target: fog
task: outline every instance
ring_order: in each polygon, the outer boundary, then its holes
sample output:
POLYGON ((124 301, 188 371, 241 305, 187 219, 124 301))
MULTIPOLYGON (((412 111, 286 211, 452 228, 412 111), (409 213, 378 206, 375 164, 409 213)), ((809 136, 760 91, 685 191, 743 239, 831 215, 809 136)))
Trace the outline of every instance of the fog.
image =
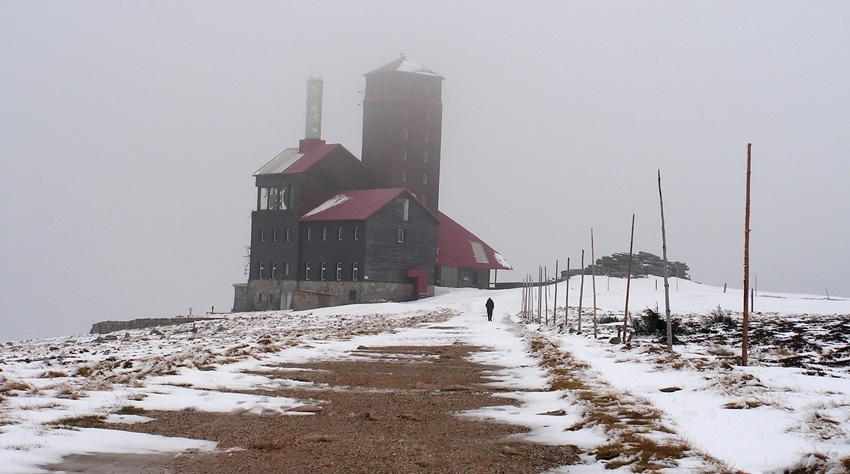
POLYGON ((498 273, 498 281, 519 280, 545 266, 577 266, 582 248, 590 253, 590 228, 594 229, 596 257, 628 251, 631 216, 635 213, 635 250, 662 254, 656 172, 662 174, 669 259, 687 262, 694 281, 742 287, 746 145, 753 143, 751 272, 759 290, 849 297, 850 173, 850 4, 839 2, 461 2, 106 2, 0 2, 0 341, 85 332, 97 321, 230 310, 234 283, 243 282, 251 212, 256 202, 252 172, 303 137, 307 78, 318 75, 325 81, 322 138, 360 155, 363 75, 404 55, 444 77, 440 209, 503 254, 516 270, 498 273))

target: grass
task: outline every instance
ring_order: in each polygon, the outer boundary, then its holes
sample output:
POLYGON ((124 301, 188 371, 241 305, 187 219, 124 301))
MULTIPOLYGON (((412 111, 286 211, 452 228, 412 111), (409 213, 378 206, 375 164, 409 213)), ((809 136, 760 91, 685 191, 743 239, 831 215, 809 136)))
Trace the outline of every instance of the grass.
POLYGON ((92 428, 103 427, 104 425, 105 416, 101 415, 83 415, 85 416, 68 417, 57 420, 51 423, 53 425, 67 428, 71 427, 78 428, 92 428))
POLYGON ((135 415, 144 416, 149 412, 146 410, 138 407, 128 406, 124 406, 114 413, 120 415, 135 415))

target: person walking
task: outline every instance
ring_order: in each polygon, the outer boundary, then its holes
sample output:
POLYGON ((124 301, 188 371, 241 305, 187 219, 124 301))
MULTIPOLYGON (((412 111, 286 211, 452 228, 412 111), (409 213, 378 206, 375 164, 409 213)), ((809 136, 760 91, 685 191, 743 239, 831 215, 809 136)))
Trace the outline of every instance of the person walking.
POLYGON ((492 321, 493 311, 495 306, 493 300, 490 298, 488 298, 486 304, 485 304, 487 311, 487 313, 488 321, 492 321))

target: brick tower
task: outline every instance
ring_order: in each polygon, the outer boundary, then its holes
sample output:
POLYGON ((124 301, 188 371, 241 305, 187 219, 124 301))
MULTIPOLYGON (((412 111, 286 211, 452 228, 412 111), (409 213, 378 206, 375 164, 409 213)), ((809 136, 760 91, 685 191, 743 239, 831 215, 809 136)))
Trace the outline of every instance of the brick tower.
POLYGON ((402 56, 398 60, 366 74, 366 86, 363 105, 362 161, 375 176, 379 187, 400 187, 409 189, 433 212, 438 212, 439 196, 442 104, 441 99, 442 77, 402 56))

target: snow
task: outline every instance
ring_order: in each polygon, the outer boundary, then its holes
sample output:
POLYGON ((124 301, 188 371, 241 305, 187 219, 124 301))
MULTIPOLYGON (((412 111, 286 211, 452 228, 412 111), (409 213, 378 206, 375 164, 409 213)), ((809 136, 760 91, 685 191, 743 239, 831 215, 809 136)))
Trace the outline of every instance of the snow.
MULTIPOLYGON (((81 335, 8 343, 0 347, 0 473, 49 472, 42 466, 76 453, 174 453, 218 450, 214 442, 72 426, 75 418, 99 415, 114 423, 150 423, 142 410, 188 410, 265 415, 313 416, 297 408, 318 401, 250 394, 254 390, 310 384, 282 376, 274 367, 317 359, 344 360, 372 357, 359 346, 444 345, 460 342, 484 348, 470 355, 470 360, 498 368, 486 373, 493 385, 507 389, 497 396, 516 398, 519 407, 499 403, 457 415, 526 425, 532 430, 521 437, 540 443, 576 445, 584 451, 581 464, 551 471, 578 473, 629 473, 628 466, 608 469, 590 454, 618 434, 585 420, 588 410, 601 407, 582 400, 580 390, 549 389, 555 377, 541 359, 552 356, 574 366, 570 373, 595 395, 618 399, 618 406, 642 414, 665 429, 641 432, 657 442, 686 442, 694 451, 662 472, 717 472, 719 462, 725 469, 768 473, 820 461, 840 473, 839 461, 850 456, 850 368, 822 363, 814 371, 775 363, 790 347, 752 347, 748 367, 731 364, 741 345, 687 341, 668 353, 661 344, 637 336, 629 347, 607 342, 621 322, 599 323, 599 337, 594 339, 590 291, 583 295, 583 334, 576 334, 579 276, 569 280, 569 332, 563 328, 567 282, 559 283, 557 324, 530 323, 521 313, 523 290, 437 289, 436 296, 412 302, 354 305, 305 311, 232 314, 223 319, 104 335, 81 335), (483 305, 488 296, 496 302, 495 321, 487 323, 483 305), (535 350, 532 341, 544 341, 543 349, 535 350)), ((776 320, 807 326, 806 333, 817 335, 822 321, 850 320, 850 299, 761 292, 755 300, 754 324, 776 320)), ((738 319, 742 290, 709 287, 685 280, 671 280, 671 310, 678 319, 695 320, 719 309, 738 319)), ((597 318, 622 318, 626 281, 597 277, 597 318)), ((629 305, 633 316, 647 308, 663 307, 663 283, 654 278, 632 280, 629 305)), ((847 349, 847 338, 819 342, 823 354, 847 349)), ((553 319, 550 286, 547 319, 553 319)))
POLYGON ((397 69, 398 71, 403 72, 413 73, 434 76, 439 76, 426 68, 405 58, 399 65, 397 69))
POLYGON ((301 217, 306 217, 314 215, 336 206, 345 202, 351 199, 351 197, 343 194, 339 194, 334 196, 307 213, 301 217))

